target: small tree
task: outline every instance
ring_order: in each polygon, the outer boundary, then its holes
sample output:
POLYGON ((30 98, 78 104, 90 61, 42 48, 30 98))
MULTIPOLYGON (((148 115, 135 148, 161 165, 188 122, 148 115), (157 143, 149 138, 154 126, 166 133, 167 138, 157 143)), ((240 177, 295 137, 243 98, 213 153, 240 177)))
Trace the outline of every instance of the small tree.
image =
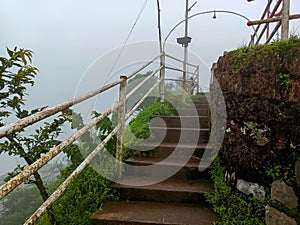
MULTIPOLYGON (((3 126, 13 119, 20 119, 44 109, 45 107, 34 109, 30 111, 24 109, 26 92, 27 88, 34 85, 34 79, 39 69, 30 65, 33 52, 29 50, 15 48, 11 50, 7 48, 8 57, 0 57, 1 64, 0 67, 0 126, 3 126)), ((52 148, 61 142, 57 139, 61 131, 61 126, 70 119, 70 111, 66 114, 63 114, 54 119, 52 122, 45 122, 42 127, 36 129, 34 133, 30 135, 26 135, 23 129, 19 130, 14 133, 5 136, 0 143, 0 153, 5 152, 11 155, 20 157, 24 159, 28 165, 33 163, 52 148)), ((26 183, 35 184, 37 187, 41 196, 44 201, 50 196, 39 172, 35 172, 26 183)), ((7 181, 20 172, 27 165, 18 165, 13 172, 9 173, 5 181, 7 181)), ((55 224, 55 219, 52 210, 49 210, 48 216, 52 224, 55 224)))

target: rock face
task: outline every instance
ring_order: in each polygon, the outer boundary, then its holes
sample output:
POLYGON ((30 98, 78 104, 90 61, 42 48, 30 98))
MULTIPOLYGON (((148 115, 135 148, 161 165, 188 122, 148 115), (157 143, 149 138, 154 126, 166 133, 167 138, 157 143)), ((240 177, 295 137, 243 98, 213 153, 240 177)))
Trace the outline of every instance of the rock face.
POLYGON ((213 81, 211 85, 211 94, 212 102, 216 105, 211 107, 211 109, 217 111, 213 113, 219 114, 218 104, 220 97, 215 92, 217 84, 221 87, 226 104, 227 115, 226 132, 224 140, 220 152, 220 157, 226 165, 227 169, 237 173, 237 177, 251 182, 255 182, 264 185, 269 184, 277 174, 285 174, 289 177, 294 177, 294 167, 295 163, 300 156, 300 51, 300 40, 295 42, 275 43, 272 45, 267 45, 241 49, 230 52, 219 58, 217 65, 213 69, 213 81), (286 165, 293 165, 292 169, 286 165), (276 165, 277 171, 273 170, 276 165))
POLYGON ((282 204, 290 209, 294 209, 298 207, 298 199, 294 192, 293 188, 289 186, 282 181, 277 180, 272 183, 271 192, 271 200, 280 202, 282 204))
POLYGON ((289 217, 285 214, 281 212, 274 208, 268 206, 266 214, 266 224, 269 225, 297 225, 297 222, 293 219, 289 217))

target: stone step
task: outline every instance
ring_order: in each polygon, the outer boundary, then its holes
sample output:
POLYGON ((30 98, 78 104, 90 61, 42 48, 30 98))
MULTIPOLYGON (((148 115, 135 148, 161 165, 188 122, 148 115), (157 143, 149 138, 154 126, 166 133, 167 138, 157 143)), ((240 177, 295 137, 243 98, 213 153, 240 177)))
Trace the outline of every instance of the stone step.
POLYGON ((126 163, 135 167, 125 166, 124 171, 124 176, 135 176, 158 177, 166 178, 187 179, 207 179, 210 177, 209 172, 209 165, 210 167, 209 161, 202 161, 200 168, 200 159, 195 157, 185 159, 175 158, 168 157, 167 159, 147 157, 134 157, 134 156, 126 160, 126 163), (148 167, 151 165, 156 165, 154 166, 148 167))
POLYGON ((178 128, 182 127, 187 128, 208 128, 208 116, 162 116, 151 119, 151 123, 150 126, 157 127, 168 127, 173 128, 177 127, 178 128))
POLYGON ((165 142, 161 143, 156 143, 152 142, 150 143, 142 143, 138 145, 132 147, 133 155, 138 157, 141 156, 141 157, 145 156, 150 157, 165 158, 172 154, 172 153, 179 157, 177 158, 187 157, 191 155, 192 154, 197 157, 201 158, 205 150, 212 151, 211 147, 206 144, 199 144, 193 145, 189 143, 179 144, 173 142, 169 143, 165 142))
POLYGON ((210 132, 209 128, 187 128, 167 127, 155 127, 149 126, 150 130, 153 135, 156 139, 157 140, 164 143, 164 142, 171 143, 177 143, 181 144, 186 143, 190 143, 194 144, 201 143, 207 143, 209 139, 210 132))
POLYGON ((205 97, 209 95, 207 94, 201 94, 197 100, 194 100, 194 103, 207 103, 208 101, 207 97, 205 97))
POLYGON ((208 116, 208 109, 206 108, 194 109, 182 108, 177 110, 177 114, 180 116, 208 116))
POLYGON ((147 201, 158 202, 181 203, 202 204, 206 204, 204 194, 213 190, 213 185, 212 181, 207 180, 203 179, 194 180, 180 179, 168 179, 158 183, 156 181, 153 177, 143 177, 130 176, 124 177, 118 183, 130 183, 130 186, 126 185, 122 185, 117 183, 112 186, 119 191, 122 200, 129 201, 147 201), (144 184, 150 184, 152 185, 140 186, 144 184))
POLYGON ((201 109, 199 108, 206 109, 209 107, 209 103, 207 102, 194 102, 193 105, 194 103, 195 107, 201 109))
POLYGON ((170 204, 166 203, 150 202, 123 201, 119 202, 108 202, 104 203, 102 207, 94 213, 90 219, 91 224, 96 225, 144 225, 151 224, 162 225, 166 224, 171 225, 209 225, 218 220, 218 219, 210 208, 206 206, 187 204, 180 204, 176 203, 170 204))

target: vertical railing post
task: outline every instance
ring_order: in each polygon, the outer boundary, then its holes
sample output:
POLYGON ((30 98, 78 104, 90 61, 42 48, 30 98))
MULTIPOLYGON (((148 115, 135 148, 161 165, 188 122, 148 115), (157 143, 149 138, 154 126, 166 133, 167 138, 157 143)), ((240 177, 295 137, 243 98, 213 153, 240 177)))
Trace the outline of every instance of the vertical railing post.
POLYGON ((281 39, 283 40, 287 40, 289 36, 289 21, 290 5, 290 0, 283 0, 283 8, 281 22, 281 39))
POLYGON ((195 94, 199 94, 200 92, 200 69, 199 71, 200 68, 198 64, 197 67, 197 87, 196 85, 197 89, 196 88, 197 93, 195 94))
POLYGON ((165 52, 162 52, 161 56, 160 57, 160 64, 162 68, 161 67, 160 74, 160 82, 159 89, 160 97, 160 101, 163 103, 165 100, 165 52))
POLYGON ((125 122, 126 102, 126 89, 127 77, 125 76, 120 76, 120 79, 122 79, 122 82, 120 83, 119 96, 119 102, 122 102, 122 104, 118 109, 118 122, 120 125, 120 127, 117 133, 117 137, 116 154, 116 163, 117 173, 117 177, 120 178, 122 177, 122 173, 123 167, 122 169, 123 153, 124 134, 125 122))

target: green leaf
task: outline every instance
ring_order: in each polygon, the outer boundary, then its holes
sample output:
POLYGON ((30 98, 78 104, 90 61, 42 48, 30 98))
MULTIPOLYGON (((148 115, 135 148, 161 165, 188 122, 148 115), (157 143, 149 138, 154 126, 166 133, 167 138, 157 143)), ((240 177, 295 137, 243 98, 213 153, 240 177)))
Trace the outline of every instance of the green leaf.
POLYGON ((20 56, 24 64, 27 65, 27 61, 23 52, 20 52, 20 56))
MULTIPOLYGON (((7 52, 10 57, 13 57, 14 53, 14 51, 10 50, 7 46, 6 48, 7 52)), ((16 48, 15 49, 16 51, 16 48)))
POLYGON ((0 79, 0 90, 1 90, 5 87, 5 83, 3 79, 0 79))

